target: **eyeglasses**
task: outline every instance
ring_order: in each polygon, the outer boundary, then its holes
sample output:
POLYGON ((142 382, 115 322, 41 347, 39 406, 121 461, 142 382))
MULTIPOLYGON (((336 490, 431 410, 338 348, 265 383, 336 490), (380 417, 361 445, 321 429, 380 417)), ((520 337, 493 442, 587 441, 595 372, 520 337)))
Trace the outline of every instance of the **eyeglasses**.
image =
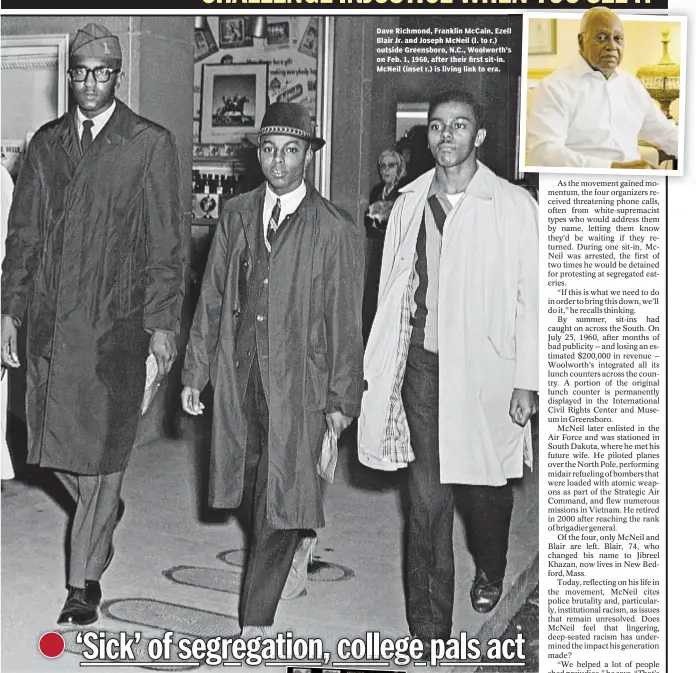
POLYGON ((76 82, 85 82, 91 72, 92 73, 97 83, 107 83, 113 74, 121 71, 119 69, 101 66, 96 68, 91 69, 83 66, 76 66, 68 70, 72 78, 76 82))
POLYGON ((398 167, 398 163, 382 163, 378 166, 383 169, 389 169, 398 167))

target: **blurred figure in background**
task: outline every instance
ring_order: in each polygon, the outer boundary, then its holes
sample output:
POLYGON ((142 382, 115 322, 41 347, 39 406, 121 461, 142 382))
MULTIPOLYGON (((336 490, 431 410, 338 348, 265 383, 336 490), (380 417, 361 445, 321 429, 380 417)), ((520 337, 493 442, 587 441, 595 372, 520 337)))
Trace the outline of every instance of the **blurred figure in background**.
POLYGON ((428 145, 427 125, 414 125, 396 144, 396 150, 400 152, 405 159, 406 163, 406 175, 404 179, 404 184, 410 183, 421 175, 434 167, 435 163, 428 145))
POLYGON ((372 188, 369 198, 369 206, 365 216, 365 224, 367 235, 366 281, 363 302, 363 339, 367 342, 372 322, 376 311, 381 262, 385 234, 390 214, 395 201, 399 194, 399 189, 405 184, 406 164, 404 157, 394 149, 386 149, 379 154, 378 167, 381 181, 372 188))
MULTIPOLYGON (((1 372, 2 378, 0 386, 0 424, 2 435, 2 458, 0 476, 3 480, 15 478, 6 435, 7 430, 6 423, 7 419, 8 379, 4 365, 1 372)), ((13 196, 14 185, 11 175, 5 166, 0 163, 0 180, 1 202, 0 219, 1 223, 0 242, 1 247, 0 260, 4 259, 5 253, 5 240, 7 233, 7 224, 13 196)))

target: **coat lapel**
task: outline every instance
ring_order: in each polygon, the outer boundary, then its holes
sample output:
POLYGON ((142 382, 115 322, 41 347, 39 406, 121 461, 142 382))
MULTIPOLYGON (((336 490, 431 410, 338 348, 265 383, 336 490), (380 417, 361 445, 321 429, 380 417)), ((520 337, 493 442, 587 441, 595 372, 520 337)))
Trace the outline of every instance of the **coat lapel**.
POLYGON ((434 175, 434 168, 421 176, 400 191, 409 199, 404 205, 403 215, 399 223, 400 229, 398 233, 401 248, 400 257, 403 270, 411 271, 415 259, 417 238, 428 194, 434 175))
POLYGON ((245 210, 240 210, 239 215, 245 235, 247 247, 251 256, 255 256, 256 250, 256 243, 259 227, 262 226, 262 218, 265 190, 265 182, 259 187, 257 187, 253 196, 251 207, 245 210))
POLYGON ((306 182, 306 187, 307 191, 305 196, 295 212, 298 218, 298 221, 304 226, 312 225, 312 233, 311 240, 315 240, 314 229, 318 222, 316 202, 316 197, 317 193, 313 186, 306 182))
POLYGON ((90 153, 94 152, 95 156, 99 156, 100 160, 113 151, 117 150, 126 142, 130 142, 135 134, 136 119, 132 111, 117 99, 116 102, 116 109, 104 127, 95 139, 90 153))
POLYGON ((81 156, 81 151, 79 145, 79 141, 76 124, 76 112, 74 108, 65 114, 57 135, 58 143, 71 161, 73 170, 80 160, 81 156))

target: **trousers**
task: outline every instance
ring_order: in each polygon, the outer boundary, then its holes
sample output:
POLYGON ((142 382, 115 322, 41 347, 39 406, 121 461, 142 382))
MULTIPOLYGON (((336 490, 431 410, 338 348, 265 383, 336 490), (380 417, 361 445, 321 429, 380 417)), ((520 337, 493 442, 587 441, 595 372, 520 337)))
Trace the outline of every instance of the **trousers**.
POLYGON ((258 360, 255 356, 251 369, 244 400, 244 409, 247 425, 247 439, 245 461, 244 486, 241 505, 243 517, 248 528, 251 541, 240 599, 239 618, 241 626, 272 626, 278 604, 292 564, 293 557, 303 531, 271 528, 266 516, 267 491, 269 463, 268 446, 269 412, 264 392, 258 360))
POLYGON ((438 415, 438 355, 411 344, 408 355, 402 394, 415 459, 408 469, 409 508, 406 553, 407 616, 411 634, 422 639, 449 638, 452 626, 455 573, 453 549, 453 522, 455 502, 463 512, 468 544, 477 567, 483 570, 491 582, 503 581, 506 567, 509 531, 513 504, 512 487, 508 484, 502 487, 442 484, 440 478, 438 415))
POLYGON ((124 472, 118 472, 102 475, 81 475, 58 471, 56 475, 77 504, 72 521, 70 537, 70 555, 68 567, 68 585, 79 588, 84 587, 86 580, 99 581, 112 543, 113 533, 117 523, 119 502, 124 472))

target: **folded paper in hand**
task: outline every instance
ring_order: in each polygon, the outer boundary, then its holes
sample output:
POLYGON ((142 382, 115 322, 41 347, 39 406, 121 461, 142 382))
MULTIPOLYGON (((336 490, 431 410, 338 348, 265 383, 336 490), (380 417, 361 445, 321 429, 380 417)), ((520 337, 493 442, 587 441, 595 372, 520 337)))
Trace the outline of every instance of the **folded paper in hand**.
MULTIPOLYGON (((533 450, 533 444, 531 438, 531 433, 525 439, 523 447, 523 462, 529 469, 532 473, 534 471, 533 450)), ((529 420, 528 423, 532 423, 529 420)))
POLYGON ((146 360, 146 379, 144 393, 141 408, 141 415, 144 415, 149 407, 160 385, 161 381, 158 377, 158 368, 155 356, 151 353, 146 360))
POLYGON ((317 472, 319 476, 330 483, 334 483, 334 477, 338 454, 337 439, 335 432, 330 428, 324 435, 319 463, 317 465, 317 472))

